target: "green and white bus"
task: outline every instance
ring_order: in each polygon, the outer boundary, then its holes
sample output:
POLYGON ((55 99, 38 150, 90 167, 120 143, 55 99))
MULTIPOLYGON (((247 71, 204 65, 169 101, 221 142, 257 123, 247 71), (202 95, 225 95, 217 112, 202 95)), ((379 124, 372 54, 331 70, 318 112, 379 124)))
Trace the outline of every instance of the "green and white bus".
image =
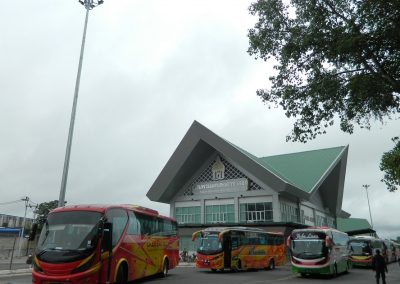
POLYGON ((293 230, 288 239, 287 245, 289 246, 291 255, 292 272, 296 273, 300 273, 303 277, 310 274, 330 275, 335 276, 339 273, 346 272, 351 268, 351 262, 349 256, 350 252, 348 244, 349 242, 349 236, 345 233, 332 228, 324 227, 313 227, 311 228, 293 230))

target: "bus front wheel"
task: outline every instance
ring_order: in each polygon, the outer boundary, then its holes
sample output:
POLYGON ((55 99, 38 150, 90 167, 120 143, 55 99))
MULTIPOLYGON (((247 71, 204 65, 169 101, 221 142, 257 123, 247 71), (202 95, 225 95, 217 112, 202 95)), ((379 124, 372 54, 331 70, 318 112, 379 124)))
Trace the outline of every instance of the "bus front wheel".
POLYGON ((241 260, 239 258, 238 262, 237 267, 238 270, 242 270, 241 260))
POLYGON ((335 264, 334 266, 333 277, 337 277, 338 275, 337 265, 335 264))
POLYGON ((168 259, 165 259, 163 263, 162 276, 163 277, 167 277, 168 273, 169 263, 168 264, 168 259))
POLYGON ((126 284, 127 282, 127 274, 123 265, 121 265, 118 270, 116 279, 116 283, 119 284, 126 284))
POLYGON ((273 260, 272 258, 269 262, 269 264, 267 270, 274 270, 275 268, 274 258, 273 260))

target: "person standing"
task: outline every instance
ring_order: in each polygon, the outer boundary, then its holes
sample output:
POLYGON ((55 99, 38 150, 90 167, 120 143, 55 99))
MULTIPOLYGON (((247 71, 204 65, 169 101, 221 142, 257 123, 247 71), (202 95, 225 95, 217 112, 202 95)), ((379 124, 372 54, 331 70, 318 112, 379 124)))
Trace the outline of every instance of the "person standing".
POLYGON ((375 254, 372 260, 372 267, 373 269, 376 273, 375 278, 376 276, 376 283, 379 284, 380 278, 382 278, 382 283, 385 284, 386 284, 385 275, 388 271, 385 259, 384 258, 380 253, 380 251, 381 250, 377 249, 375 254))

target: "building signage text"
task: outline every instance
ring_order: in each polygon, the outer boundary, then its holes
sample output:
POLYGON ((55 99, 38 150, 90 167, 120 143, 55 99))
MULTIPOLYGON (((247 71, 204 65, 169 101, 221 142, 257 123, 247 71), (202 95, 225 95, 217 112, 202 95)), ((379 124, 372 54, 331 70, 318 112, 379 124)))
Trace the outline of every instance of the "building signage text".
POLYGON ((247 190, 248 188, 248 179, 244 178, 239 178, 241 179, 234 179, 219 181, 214 181, 199 183, 195 184, 195 185, 193 189, 193 194, 212 194, 223 193, 242 192, 247 190))

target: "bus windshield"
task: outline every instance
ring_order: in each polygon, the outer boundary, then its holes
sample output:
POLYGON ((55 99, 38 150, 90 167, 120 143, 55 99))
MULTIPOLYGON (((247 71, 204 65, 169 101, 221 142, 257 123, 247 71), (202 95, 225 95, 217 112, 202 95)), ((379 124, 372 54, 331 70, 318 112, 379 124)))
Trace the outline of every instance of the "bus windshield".
POLYGON ((371 255, 372 253, 372 249, 368 241, 360 240, 352 240, 351 242, 350 240, 350 245, 352 252, 353 255, 360 255, 358 256, 365 255, 371 255))
POLYGON ((41 260, 49 262, 58 263, 74 261, 86 256, 92 252, 97 245, 98 237, 99 223, 102 215, 98 212, 84 211, 69 211, 49 214, 47 219, 42 229, 39 239, 36 251, 36 256, 41 260))
POLYGON ((313 259, 322 257, 326 256, 328 252, 327 248, 325 244, 325 234, 313 232, 306 233, 302 233, 294 234, 293 236, 293 240, 291 243, 291 247, 292 255, 299 258, 304 259, 313 259))
POLYGON ((222 251, 222 245, 218 238, 218 235, 216 234, 209 235, 205 236, 202 238, 201 239, 200 245, 198 249, 198 252, 206 255, 209 254, 214 254, 222 251))

